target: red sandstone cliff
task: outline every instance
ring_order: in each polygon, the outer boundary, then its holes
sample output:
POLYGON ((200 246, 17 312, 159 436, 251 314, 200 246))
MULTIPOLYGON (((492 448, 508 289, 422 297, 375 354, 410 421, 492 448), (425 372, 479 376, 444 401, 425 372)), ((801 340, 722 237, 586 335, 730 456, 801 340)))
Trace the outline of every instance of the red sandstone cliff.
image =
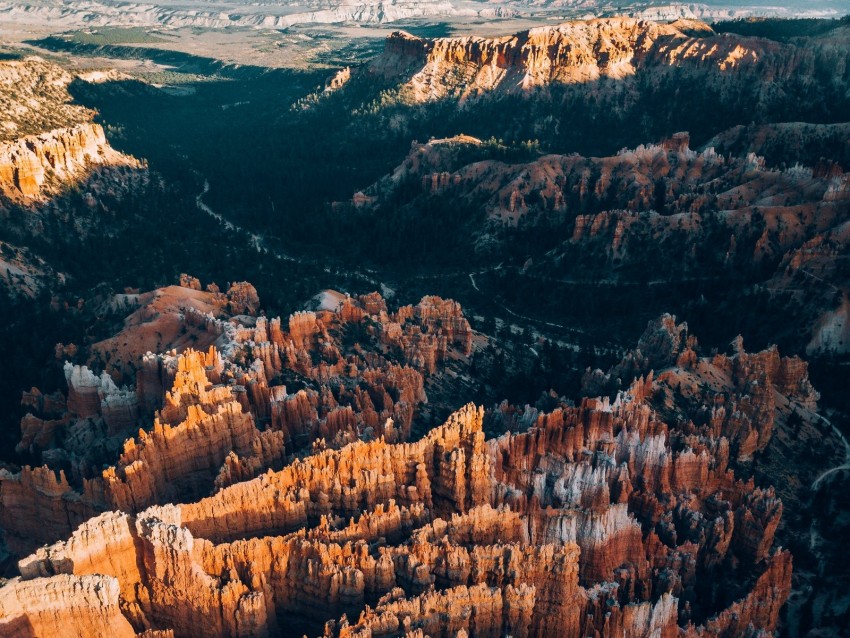
POLYGON ((109 146, 101 126, 93 123, 85 123, 66 129, 59 129, 33 136, 28 136, 9 142, 0 142, 0 196, 13 201, 32 202, 41 200, 58 189, 63 184, 82 180, 94 165, 120 166, 139 169, 141 165, 137 160, 116 151, 109 146))
POLYGON ((0 633, 9 638, 35 638, 40 635, 61 638, 97 638, 106 635, 122 638, 133 638, 137 635, 119 609, 119 584, 115 578, 95 575, 78 576, 62 575, 47 579, 38 579, 23 581, 14 580, 0 589, 0 633))
POLYGON ((48 196, 57 192, 64 185, 80 182, 101 166, 138 169, 142 166, 138 161, 111 148, 100 125, 92 123, 94 112, 75 103, 68 90, 75 77, 52 62, 33 56, 17 60, 0 60, 0 112, 4 112, 4 121, 0 131, 0 206, 6 201, 30 205, 41 202, 48 196))
POLYGON ((393 32, 386 41, 384 53, 371 63, 370 71, 387 77, 409 76, 404 88, 404 96, 417 102, 450 96, 466 99, 493 91, 525 92, 552 84, 588 83, 604 77, 622 79, 644 69, 658 67, 705 68, 720 72, 735 69, 747 75, 757 68, 762 76, 785 76, 800 66, 801 60, 775 42, 726 34, 717 36, 707 25, 678 23, 666 24, 631 18, 605 18, 530 29, 513 35, 493 38, 465 37, 422 39, 403 32, 393 32))

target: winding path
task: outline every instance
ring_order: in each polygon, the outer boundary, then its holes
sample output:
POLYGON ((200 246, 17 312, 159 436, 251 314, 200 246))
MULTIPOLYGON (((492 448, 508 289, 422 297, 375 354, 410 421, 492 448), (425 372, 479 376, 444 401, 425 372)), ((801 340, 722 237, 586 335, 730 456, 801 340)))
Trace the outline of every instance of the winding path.
MULTIPOLYGON (((209 181, 204 179, 203 189, 196 197, 196 204, 199 210, 204 212, 213 218, 227 230, 233 231, 246 237, 250 246, 260 254, 269 254, 279 260, 295 263, 304 263, 299 260, 287 254, 272 250, 268 248, 263 238, 259 235, 248 231, 234 223, 212 209, 203 201, 203 197, 209 192, 210 188, 209 181)), ((325 272, 330 272, 329 267, 325 267, 325 272)))
MULTIPOLYGON (((278 260, 301 265, 309 265, 320 269, 327 274, 333 274, 331 267, 326 261, 304 259, 295 257, 284 252, 269 247, 263 236, 253 233, 231 221, 208 206, 203 199, 210 189, 209 181, 205 177, 202 190, 196 197, 196 207, 214 219, 226 229, 245 237, 248 244, 258 253, 262 255, 268 255, 278 260)), ((360 271, 351 270, 347 273, 377 286, 381 286, 381 282, 371 276, 360 271)))
POLYGON ((850 443, 841 431, 830 421, 824 417, 818 414, 817 416, 824 422, 831 427, 833 431, 843 444, 845 452, 844 462, 840 465, 829 469, 819 475, 812 484, 812 490, 817 491, 824 479, 837 472, 850 469, 850 443))
MULTIPOLYGON (((252 232, 240 226, 214 210, 204 202, 204 198, 210 189, 209 179, 204 178, 202 190, 197 194, 195 199, 197 208, 212 218, 227 230, 243 236, 252 249, 261 255, 268 255, 278 260, 301 265, 309 265, 320 269, 327 274, 334 274, 328 261, 299 258, 269 247, 263 236, 252 232)), ((587 334, 584 330, 519 314, 500 302, 492 300, 510 316, 529 322, 577 334, 587 334)), ((377 271, 369 269, 361 270, 348 270, 347 274, 358 278, 383 291, 388 287, 376 277, 377 271)), ((503 263, 496 266, 467 274, 473 289, 477 292, 481 293, 474 276, 484 274, 502 269, 503 263)), ((413 276, 415 279, 441 278, 452 275, 445 273, 413 276)), ((614 352, 614 350, 605 347, 605 351, 614 352)), ((539 357, 537 352, 531 347, 532 352, 539 357)))
MULTIPOLYGON (((555 323, 522 315, 512 310, 502 303, 495 300, 492 300, 509 314, 513 316, 524 320, 546 325, 552 327, 568 331, 583 334, 583 331, 555 323)), ((488 271, 482 271, 477 273, 469 273, 469 278, 473 287, 477 292, 481 292, 475 280, 474 276, 488 271)))
MULTIPOLYGON (((824 471, 813 482, 811 488, 813 493, 816 493, 825 479, 836 473, 846 469, 850 469, 850 443, 844 435, 831 421, 816 413, 817 417, 830 426, 835 434, 841 441, 844 447, 845 455, 843 463, 839 465, 824 471)), ((813 552, 818 547, 822 538, 818 529, 818 521, 817 517, 813 516, 811 522, 809 533, 809 547, 813 552)))

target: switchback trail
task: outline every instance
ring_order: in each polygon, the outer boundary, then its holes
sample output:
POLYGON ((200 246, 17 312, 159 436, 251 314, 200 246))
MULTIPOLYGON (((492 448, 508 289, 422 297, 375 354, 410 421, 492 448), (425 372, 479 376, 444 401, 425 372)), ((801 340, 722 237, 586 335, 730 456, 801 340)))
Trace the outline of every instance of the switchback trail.
POLYGON ((824 471, 818 476, 812 484, 812 491, 817 491, 824 479, 833 474, 843 470, 850 469, 850 443, 844 435, 831 421, 820 415, 817 415, 821 420, 831 427, 836 436, 838 436, 844 447, 845 455, 843 463, 839 465, 824 471))

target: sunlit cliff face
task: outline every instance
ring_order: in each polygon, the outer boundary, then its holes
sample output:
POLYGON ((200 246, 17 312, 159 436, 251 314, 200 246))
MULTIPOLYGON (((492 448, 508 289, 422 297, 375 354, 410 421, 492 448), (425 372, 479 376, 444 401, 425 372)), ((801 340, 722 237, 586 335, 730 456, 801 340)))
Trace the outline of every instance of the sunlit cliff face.
POLYGON ((136 159, 118 152, 109 146, 101 126, 93 123, 84 123, 70 128, 54 130, 40 135, 28 136, 9 142, 0 142, 0 194, 10 200, 28 204, 42 201, 62 188, 83 183, 91 174, 95 165, 139 169, 142 165, 136 159))
POLYGON ((464 99, 495 90, 512 93, 525 92, 551 84, 578 84, 596 81, 601 78, 622 79, 633 76, 641 67, 682 65, 686 66, 713 67, 722 72, 757 63, 760 57, 759 48, 776 49, 771 43, 761 42, 756 46, 742 38, 716 37, 708 25, 692 21, 683 21, 667 24, 629 18, 609 18, 596 20, 569 22, 557 26, 535 28, 515 35, 496 38, 464 37, 424 40, 403 32, 396 32, 387 40, 385 57, 373 63, 373 69, 380 73, 422 65, 405 86, 405 96, 418 102, 452 96, 464 99))
POLYGON ((134 158, 115 151, 109 144, 102 127, 92 122, 94 112, 75 103, 68 90, 75 77, 56 65, 36 57, 28 57, 20 60, 0 61, 0 112, 4 117, 0 139, 0 200, 23 205, 39 204, 67 187, 81 185, 100 167, 140 169, 143 165, 134 158))

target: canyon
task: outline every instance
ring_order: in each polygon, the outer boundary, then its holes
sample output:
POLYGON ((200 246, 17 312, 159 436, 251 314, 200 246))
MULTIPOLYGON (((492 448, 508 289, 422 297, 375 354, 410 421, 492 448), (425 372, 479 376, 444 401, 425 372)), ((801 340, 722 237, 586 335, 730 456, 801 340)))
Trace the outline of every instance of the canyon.
MULTIPOLYGON (((791 12, 791 8, 617 2, 245 5, 63 3, 2 4, 0 60, 0 353, 6 371, 0 395, 0 635, 37 636, 507 636, 841 636, 846 629, 848 572, 841 552, 850 522, 847 483, 848 269, 850 42, 847 19, 733 19, 744 15, 791 12)), ((805 10, 839 17, 827 0, 805 10)))

